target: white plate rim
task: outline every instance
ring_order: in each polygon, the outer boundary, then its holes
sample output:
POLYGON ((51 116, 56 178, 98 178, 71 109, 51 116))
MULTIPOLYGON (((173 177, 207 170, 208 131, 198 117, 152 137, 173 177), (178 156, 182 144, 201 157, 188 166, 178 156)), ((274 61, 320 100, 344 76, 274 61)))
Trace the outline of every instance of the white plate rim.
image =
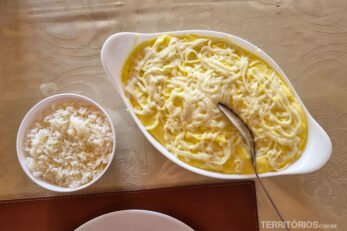
POLYGON ((107 218, 120 215, 135 215, 141 213, 141 214, 152 215, 169 220, 176 223, 176 224, 181 226, 181 227, 186 229, 186 231, 193 231, 193 229, 183 222, 173 217, 166 214, 154 211, 149 210, 137 209, 130 209, 126 210, 121 210, 104 214, 90 220, 78 227, 75 231, 83 231, 88 228, 88 226, 107 218))

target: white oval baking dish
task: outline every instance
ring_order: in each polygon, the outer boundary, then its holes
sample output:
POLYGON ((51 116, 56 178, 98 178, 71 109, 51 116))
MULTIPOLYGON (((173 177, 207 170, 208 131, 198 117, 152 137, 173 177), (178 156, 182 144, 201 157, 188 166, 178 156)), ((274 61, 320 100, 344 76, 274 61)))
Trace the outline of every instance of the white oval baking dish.
POLYGON ((103 66, 109 78, 115 87, 136 123, 144 135, 156 149, 173 162, 182 167, 195 173, 210 177, 224 179, 240 179, 255 178, 254 174, 227 174, 208 171, 190 165, 178 159, 146 131, 140 120, 136 116, 132 110, 132 106, 124 94, 121 81, 121 72, 123 64, 130 53, 139 43, 156 37, 163 34, 181 35, 194 34, 204 36, 209 36, 219 38, 225 38, 230 40, 235 44, 251 52, 256 54, 263 59, 280 74, 292 89, 296 96, 299 100, 305 111, 308 123, 308 141, 305 149, 301 157, 295 162, 287 168, 281 171, 259 174, 262 177, 297 174, 309 173, 317 170, 325 164, 331 156, 332 148, 331 142, 327 134, 315 120, 308 111, 285 74, 276 62, 272 58, 259 48, 247 41, 236 36, 220 32, 200 30, 187 30, 180 31, 153 33, 146 34, 142 33, 123 32, 112 35, 105 42, 101 51, 101 58, 103 66))

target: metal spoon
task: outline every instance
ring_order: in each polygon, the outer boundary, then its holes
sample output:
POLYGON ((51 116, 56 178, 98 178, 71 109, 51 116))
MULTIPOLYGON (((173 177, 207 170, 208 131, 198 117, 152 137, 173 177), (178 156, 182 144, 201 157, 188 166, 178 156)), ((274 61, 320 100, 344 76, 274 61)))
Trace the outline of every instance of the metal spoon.
POLYGON ((241 119, 236 113, 222 103, 218 103, 219 108, 231 122, 236 128, 240 133, 243 139, 247 145, 250 151, 252 160, 252 164, 254 169, 255 174, 262 188, 273 207, 283 223, 286 229, 286 230, 290 230, 287 225, 277 207, 276 206, 267 190, 263 184, 258 174, 256 165, 255 146, 254 138, 252 133, 248 126, 241 119))

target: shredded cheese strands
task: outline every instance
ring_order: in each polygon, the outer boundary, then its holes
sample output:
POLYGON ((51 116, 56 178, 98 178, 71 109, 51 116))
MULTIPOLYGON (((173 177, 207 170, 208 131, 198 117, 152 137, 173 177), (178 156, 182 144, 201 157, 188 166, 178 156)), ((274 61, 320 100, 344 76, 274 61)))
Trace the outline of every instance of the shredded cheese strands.
POLYGON ((261 59, 228 42, 216 39, 192 35, 180 37, 165 35, 139 45, 129 57, 124 66, 122 78, 126 95, 132 104, 135 112, 148 131, 172 153, 182 160, 192 165, 209 170, 227 173, 253 173, 249 153, 238 132, 222 114, 217 107, 217 103, 221 102, 233 109, 248 124, 255 137, 258 172, 278 171, 288 166, 300 156, 306 143, 307 135, 307 126, 304 111, 292 92, 282 78, 261 59))

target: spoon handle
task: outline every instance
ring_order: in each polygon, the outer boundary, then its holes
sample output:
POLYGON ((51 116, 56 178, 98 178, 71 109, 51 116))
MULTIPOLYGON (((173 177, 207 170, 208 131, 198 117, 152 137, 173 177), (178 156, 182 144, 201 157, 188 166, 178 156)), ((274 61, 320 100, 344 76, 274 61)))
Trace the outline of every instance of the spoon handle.
POLYGON ((255 174, 259 183, 261 186, 261 187, 265 193, 268 199, 271 203, 272 206, 281 220, 284 224, 286 230, 289 231, 290 231, 290 230, 287 224, 281 214, 279 210, 275 204, 266 188, 263 184, 263 183, 258 174, 256 168, 254 168, 255 172, 255 174))

